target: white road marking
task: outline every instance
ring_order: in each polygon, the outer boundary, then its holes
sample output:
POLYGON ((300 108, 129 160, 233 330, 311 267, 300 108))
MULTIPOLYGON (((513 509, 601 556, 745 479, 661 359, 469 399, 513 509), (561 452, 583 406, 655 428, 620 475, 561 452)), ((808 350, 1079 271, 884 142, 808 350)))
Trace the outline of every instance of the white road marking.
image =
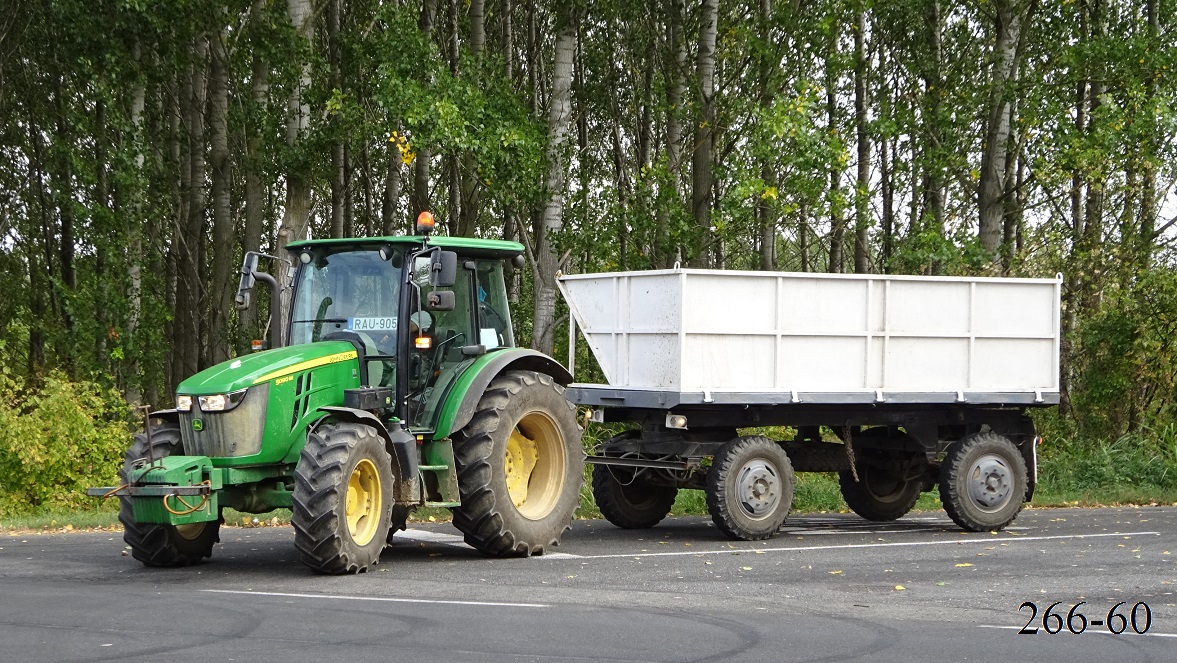
MULTIPOLYGON (((1177 634, 1147 632, 1142 634, 1138 634, 1128 629, 1120 634, 1113 633, 1105 630, 1099 630, 1099 627, 1091 627, 1081 632, 1086 633, 1090 632, 1108 635, 1141 635, 1155 637, 1177 638, 1177 634)), ((976 626, 982 628, 1012 630, 1020 630, 1025 627, 1013 626, 980 624, 976 626)), ((1065 629, 1059 633, 1066 632, 1070 633, 1065 629)), ((1040 633, 1046 633, 1043 629, 1040 633)))
POLYGON ((476 606, 533 608, 541 608, 552 607, 547 604, 497 602, 450 600, 370 596, 338 595, 294 593, 272 592, 245 590, 229 590, 205 589, 199 591, 212 593, 315 599, 385 602, 424 604, 438 604, 476 606))
MULTIPOLYGON (((472 550, 474 549, 464 542, 463 536, 459 535, 415 529, 408 529, 401 532, 396 533, 394 541, 407 542, 425 542, 472 550)), ((581 555, 559 552, 547 552, 543 555, 533 557, 533 559, 568 559, 579 558, 581 555)))
POLYGON ((1158 531, 1142 531, 1068 535, 1001 537, 991 536, 983 538, 951 539, 932 541, 895 542, 855 544, 803 546, 767 548, 732 548, 720 550, 708 550, 661 552, 646 552, 598 555, 580 555, 581 559, 634 558, 680 556, 720 555, 779 552, 790 552, 826 550, 939 545, 951 545, 975 543, 991 544, 995 541, 1005 543, 1109 537, 1160 535, 1158 531))
POLYGON ((397 532, 394 537, 394 541, 399 540, 406 540, 455 545, 467 547, 461 535, 415 529, 407 529, 401 532, 397 532))

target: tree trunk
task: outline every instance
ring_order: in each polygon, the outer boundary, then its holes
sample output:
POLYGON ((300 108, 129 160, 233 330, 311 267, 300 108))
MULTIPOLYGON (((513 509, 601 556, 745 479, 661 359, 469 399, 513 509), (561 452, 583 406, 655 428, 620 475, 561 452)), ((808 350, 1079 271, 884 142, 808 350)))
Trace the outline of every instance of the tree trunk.
MULTIPOLYGON (((829 183, 828 200, 830 219, 830 243, 828 269, 829 273, 841 273, 845 271, 844 262, 846 222, 842 201, 841 182, 841 168, 836 159, 829 165, 829 183)), ((839 126, 837 110, 837 93, 838 75, 835 69, 835 59, 838 53, 839 27, 836 21, 831 29, 825 72, 827 125, 831 128, 839 126)))
POLYGON ((174 353, 179 356, 177 380, 181 380, 195 373, 202 367, 204 339, 201 330, 207 303, 202 295, 201 260, 206 204, 204 189, 206 164, 205 159, 205 125, 204 112, 208 80, 207 74, 208 38, 201 36, 192 49, 192 62, 189 69, 189 81, 185 84, 184 122, 188 138, 186 158, 187 165, 186 214, 178 239, 177 293, 175 311, 177 327, 173 340, 174 353))
MULTIPOLYGON (((128 370, 125 379, 125 401, 132 407, 138 407, 143 401, 141 353, 138 336, 142 310, 143 233, 147 225, 145 205, 145 179, 140 175, 130 185, 128 210, 130 218, 127 250, 128 280, 128 309, 124 344, 128 349, 128 370)), ((143 119, 146 97, 146 79, 140 42, 136 39, 132 47, 132 56, 138 69, 131 95, 130 120, 133 133, 135 170, 136 174, 142 174, 145 158, 143 151, 145 136, 143 119)))
MULTIPOLYGON (((414 164, 414 183, 411 200, 411 214, 413 220, 423 211, 431 209, 429 186, 431 159, 430 150, 423 146, 416 146, 416 154, 414 164)), ((437 0, 423 0, 421 12, 418 23, 419 30, 428 38, 433 32, 437 10, 437 0)), ((410 228, 414 222, 410 220, 410 228)))
MULTIPOLYGON (((266 106, 269 92, 269 67, 260 54, 262 49, 255 49, 251 65, 251 97, 253 112, 247 120, 246 156, 243 252, 260 251, 265 216, 266 188, 263 179, 262 166, 262 128, 256 118, 266 106)), ((262 338, 258 326, 259 311, 263 297, 256 298, 250 307, 240 312, 239 352, 245 352, 253 339, 262 338)), ((264 19, 266 0, 254 0, 252 11, 253 19, 261 23, 264 19)))
POLYGON ((554 246, 554 235, 560 231, 563 223, 566 162, 564 151, 571 131, 571 88, 579 19, 579 7, 560 5, 554 48, 552 82, 548 118, 547 141, 545 153, 548 170, 545 185, 546 201, 537 234, 536 250, 535 297, 532 344, 533 348, 550 355, 554 347, 556 292, 555 275, 559 268, 554 246))
POLYGON ((866 19, 865 0, 856 0, 854 36, 855 50, 854 91, 855 99, 855 117, 857 152, 857 177, 855 195, 855 225, 854 270, 858 275, 868 273, 868 230, 870 223, 869 212, 870 162, 870 146, 867 129, 867 104, 866 93, 867 55, 865 45, 866 19))
MULTIPOLYGON (((331 140, 331 175, 330 180, 331 196, 330 219, 330 236, 336 238, 344 237, 348 234, 345 227, 344 213, 345 191, 345 166, 344 162, 345 140, 341 117, 337 114, 330 119, 334 136, 331 140)), ((342 16, 342 0, 328 0, 327 39, 331 89, 342 91, 342 57, 340 41, 340 31, 342 16)))
MULTIPOLYGON (((473 237, 478 226, 481 185, 478 175, 478 165, 472 152, 466 152, 462 157, 460 175, 460 212, 459 235, 473 237)), ((475 61, 477 70, 481 70, 483 53, 485 46, 485 21, 484 0, 471 0, 468 12, 470 23, 470 52, 475 61)))
MULTIPOLYGON (((913 208, 920 208, 914 203, 922 199, 922 214, 913 214, 912 223, 918 231, 929 230, 943 236, 945 220, 945 174, 947 156, 944 152, 941 111, 944 97, 944 85, 942 71, 944 59, 942 43, 943 20, 940 0, 927 0, 926 13, 928 51, 922 67, 924 87, 922 115, 923 134, 922 157, 922 178, 920 196, 913 195, 913 208)), ((938 265, 932 264, 932 271, 938 271, 938 265)))
POLYGON ((230 208, 231 168, 228 133, 228 59, 224 42, 227 34, 215 34, 210 38, 211 56, 209 80, 209 113, 213 243, 213 278, 209 322, 210 361, 214 364, 227 360, 230 355, 229 314, 233 307, 234 295, 232 290, 234 223, 230 208))
POLYGON ((714 182, 713 166, 715 125, 716 115, 714 99, 715 91, 715 57, 718 11, 718 0, 703 0, 696 66, 699 85, 699 111, 695 131, 695 141, 692 153, 692 215, 699 228, 702 246, 689 262, 694 266, 705 267, 714 263, 708 255, 711 233, 712 189, 714 182))
MULTIPOLYGON (((285 209, 282 223, 278 231, 275 254, 281 256, 287 244, 306 237, 311 209, 311 175, 306 165, 291 166, 287 173, 285 209)), ((305 137, 310 125, 310 108, 304 94, 311 84, 311 66, 308 61, 300 62, 300 76, 297 84, 292 87, 287 103, 286 141, 289 147, 297 147, 305 137)), ((314 29, 311 0, 287 0, 288 16, 297 34, 309 50, 314 29)), ((280 312, 271 312, 271 325, 279 325, 279 338, 286 339, 286 313, 289 309, 289 292, 284 290, 280 312)), ((275 261, 275 275, 280 286, 284 286, 290 278, 290 268, 285 261, 275 261)))
POLYGON ((1005 212, 1005 197, 1010 193, 1006 188, 1009 160, 1009 146, 1013 92, 1018 70, 1018 46, 1032 3, 1025 0, 999 0, 994 4, 993 47, 987 119, 978 192, 979 222, 979 238, 982 248, 997 260, 1002 238, 1002 223, 1005 212))

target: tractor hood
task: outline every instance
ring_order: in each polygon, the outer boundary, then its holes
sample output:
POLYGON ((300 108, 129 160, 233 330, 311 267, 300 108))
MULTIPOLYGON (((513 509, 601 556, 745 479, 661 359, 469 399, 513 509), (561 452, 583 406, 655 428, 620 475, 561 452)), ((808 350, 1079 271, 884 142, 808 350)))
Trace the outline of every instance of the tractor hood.
POLYGON ((183 381, 177 388, 177 394, 198 395, 230 393, 306 370, 339 362, 357 360, 357 352, 354 346, 344 341, 327 341, 280 348, 249 354, 217 365, 204 370, 183 381))

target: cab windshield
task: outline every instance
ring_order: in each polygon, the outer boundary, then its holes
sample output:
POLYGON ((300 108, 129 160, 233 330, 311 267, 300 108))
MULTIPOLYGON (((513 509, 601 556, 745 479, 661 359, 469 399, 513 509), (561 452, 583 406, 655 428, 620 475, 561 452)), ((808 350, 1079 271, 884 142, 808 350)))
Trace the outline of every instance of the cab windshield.
POLYGON ((316 252, 314 259, 298 271, 294 288, 289 343, 295 345, 351 336, 348 332, 358 334, 371 354, 395 356, 400 272, 393 264, 401 264, 401 259, 383 260, 377 250, 353 250, 316 252))

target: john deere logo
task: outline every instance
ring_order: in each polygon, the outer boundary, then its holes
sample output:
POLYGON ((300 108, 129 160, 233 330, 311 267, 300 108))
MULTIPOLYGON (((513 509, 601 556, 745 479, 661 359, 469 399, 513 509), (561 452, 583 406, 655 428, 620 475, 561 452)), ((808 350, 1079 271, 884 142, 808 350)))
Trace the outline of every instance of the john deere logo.
POLYGON ((203 430, 203 423, 201 419, 192 419, 192 429, 198 432, 203 430))

